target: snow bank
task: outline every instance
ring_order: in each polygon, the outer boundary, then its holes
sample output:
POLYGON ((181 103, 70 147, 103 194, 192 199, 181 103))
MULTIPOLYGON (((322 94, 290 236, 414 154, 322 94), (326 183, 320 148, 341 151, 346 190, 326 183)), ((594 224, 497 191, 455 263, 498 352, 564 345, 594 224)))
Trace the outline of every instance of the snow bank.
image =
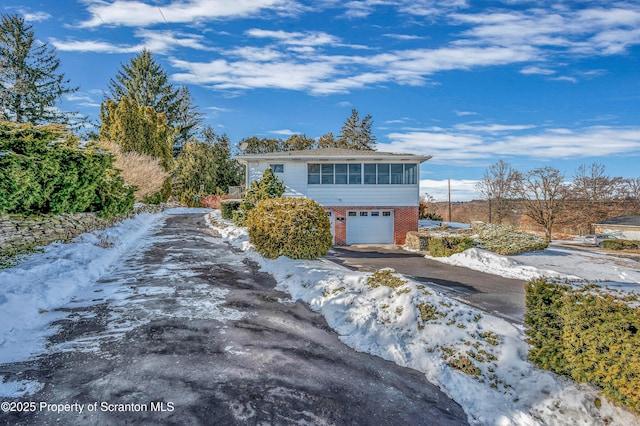
POLYGON ((0 363, 21 361, 45 350, 46 337, 56 332, 49 325, 52 321, 64 317, 65 313, 53 311, 71 300, 78 289, 89 286, 108 271, 124 252, 132 250, 141 243, 141 239, 160 219, 163 215, 145 213, 124 221, 109 229, 80 235, 69 244, 55 243, 46 247, 42 253, 35 253, 24 262, 14 267, 0 271, 0 363))
MULTIPOLYGON (((350 271, 328 261, 294 261, 284 257, 274 260, 264 259, 252 251, 245 232, 214 215, 211 226, 218 230, 233 246, 245 248, 248 257, 256 261, 278 281, 278 288, 289 293, 294 300, 302 300, 324 315, 329 325, 339 334, 342 341, 357 350, 370 353, 422 372, 464 408, 472 425, 594 425, 598 424, 625 425, 640 424, 639 418, 605 401, 594 387, 575 383, 538 368, 527 361, 528 347, 521 329, 503 320, 478 311, 448 298, 423 284, 406 279, 406 284, 396 289, 385 287, 370 288, 366 280, 371 274, 350 271), (596 400, 603 400, 600 409, 596 405, 596 400)), ((502 269, 520 277, 524 274, 533 277, 541 272, 532 267, 524 267, 502 256, 494 258, 477 253, 470 255, 479 263, 502 264, 502 269)))

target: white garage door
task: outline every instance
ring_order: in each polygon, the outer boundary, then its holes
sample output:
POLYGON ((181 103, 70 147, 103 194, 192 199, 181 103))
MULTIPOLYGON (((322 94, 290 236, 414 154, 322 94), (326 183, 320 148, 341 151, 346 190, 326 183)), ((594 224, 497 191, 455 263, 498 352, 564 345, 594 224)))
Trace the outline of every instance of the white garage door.
POLYGON ((365 211, 348 211, 346 223, 346 239, 347 244, 390 244, 394 243, 394 224, 393 211, 387 210, 370 210, 365 211))

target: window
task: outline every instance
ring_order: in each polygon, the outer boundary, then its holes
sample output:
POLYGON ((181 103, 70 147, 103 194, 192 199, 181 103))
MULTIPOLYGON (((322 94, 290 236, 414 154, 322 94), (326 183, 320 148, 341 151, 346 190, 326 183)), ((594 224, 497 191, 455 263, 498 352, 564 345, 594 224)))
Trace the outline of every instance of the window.
POLYGON ((364 211, 361 211, 360 214, 360 216, 368 216, 368 212, 364 211))
MULTIPOLYGON (((414 185, 418 183, 418 166, 416 163, 396 164, 385 163, 345 164, 328 164, 308 164, 308 184, 339 185, 349 184, 384 185, 390 184, 403 185, 414 185)), ((275 173, 284 173, 284 164, 271 164, 270 166, 275 173)))
POLYGON ((308 184, 320 184, 320 165, 318 164, 308 164, 308 184))
POLYGON ((364 183, 367 184, 376 184, 376 179, 377 173, 376 164, 364 164, 364 183))
POLYGON ((383 216, 391 216, 391 212, 389 211, 384 211, 383 214, 383 216))
POLYGON ((416 184, 417 182, 417 168, 416 164, 404 164, 404 184, 416 184))
POLYGON ((380 216, 380 212, 374 211, 375 212, 371 212, 371 216, 374 217, 378 217, 380 216))
POLYGON ((390 182, 390 164, 378 164, 377 170, 378 172, 377 183, 380 184, 389 184, 390 182))
POLYGON ((362 178, 361 173, 362 165, 360 164, 349 164, 348 167, 348 183, 351 184, 361 184, 362 178))
POLYGON ((284 165, 282 164, 270 164, 270 166, 269 166, 274 173, 284 173, 284 165))
POLYGON ((390 165, 391 171, 391 184, 402 184, 403 182, 403 165, 401 164, 392 164, 390 165))
POLYGON ((347 164, 335 164, 335 184, 347 184, 348 181, 347 164))
POLYGON ((321 180, 322 184, 334 184, 334 165, 332 164, 322 164, 321 167, 321 174, 322 172, 321 180))
POLYGON ((349 213, 348 211, 348 216, 354 217, 352 216, 357 216, 356 212, 352 211, 350 211, 349 213))

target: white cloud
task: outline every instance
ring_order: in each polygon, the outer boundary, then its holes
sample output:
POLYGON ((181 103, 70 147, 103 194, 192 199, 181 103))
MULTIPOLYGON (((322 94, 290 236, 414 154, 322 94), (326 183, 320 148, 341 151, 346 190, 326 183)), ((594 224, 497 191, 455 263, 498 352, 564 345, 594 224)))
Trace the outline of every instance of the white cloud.
POLYGON ((456 130, 479 132, 495 133, 525 130, 537 127, 533 125, 511 125, 489 124, 460 124, 455 126, 456 130))
POLYGON ((479 114, 477 112, 467 111, 454 110, 453 112, 458 116, 464 116, 475 115, 479 114))
POLYGON ((449 184, 451 189, 451 201, 468 201, 480 198, 480 195, 476 189, 477 180, 444 179, 440 180, 426 179, 420 179, 420 194, 424 194, 426 193, 433 197, 437 201, 448 201, 449 197, 449 184))
POLYGON ((52 38, 49 41, 57 50, 71 52, 84 52, 107 53, 133 53, 141 51, 143 49, 143 45, 118 46, 111 43, 97 40, 88 40, 84 41, 78 40, 70 40, 64 41, 52 38))
POLYGON ((45 12, 31 12, 21 11, 22 14, 26 22, 41 22, 47 20, 52 17, 51 16, 51 15, 45 12))
POLYGON ((294 0, 187 0, 173 1, 161 6, 149 4, 142 1, 132 1, 118 0, 108 3, 101 0, 85 0, 88 4, 88 11, 93 15, 91 19, 80 24, 80 27, 95 27, 104 25, 142 27, 168 22, 169 23, 191 23, 198 21, 225 18, 233 18, 248 17, 265 10, 270 10, 284 14, 294 13, 302 8, 294 0))
POLYGON ((295 134, 297 133, 289 129, 281 129, 279 130, 273 130, 268 132, 268 133, 273 134, 285 136, 290 136, 295 134))
POLYGON ((247 31, 247 34, 253 37, 260 38, 269 38, 277 40, 286 45, 303 46, 314 46, 331 45, 339 43, 340 40, 336 37, 321 31, 295 32, 276 31, 257 29, 252 29, 247 31))
POLYGON ((528 66, 521 69, 519 73, 526 75, 552 75, 556 73, 557 72, 551 69, 534 66, 528 66))
POLYGON ((539 160, 563 160, 593 157, 622 156, 640 156, 640 127, 593 126, 574 130, 564 128, 550 129, 530 134, 500 137, 477 128, 468 128, 474 132, 448 131, 412 131, 404 133, 392 133, 387 136, 391 143, 381 144, 385 151, 404 152, 430 155, 434 157, 428 162, 435 164, 476 165, 485 160, 509 157, 521 157, 539 160))

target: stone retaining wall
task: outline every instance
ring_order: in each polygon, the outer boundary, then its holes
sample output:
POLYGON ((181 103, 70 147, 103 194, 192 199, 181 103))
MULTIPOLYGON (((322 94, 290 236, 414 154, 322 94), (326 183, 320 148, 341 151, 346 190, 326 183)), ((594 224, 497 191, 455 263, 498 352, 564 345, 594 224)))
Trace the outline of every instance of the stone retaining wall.
POLYGON ((0 214, 0 258, 13 255, 33 247, 44 246, 56 241, 66 242, 83 233, 107 228, 122 220, 132 217, 137 214, 149 212, 154 213, 163 211, 167 205, 160 205, 144 205, 136 206, 133 212, 127 215, 108 219, 99 217, 94 213, 80 213, 57 215, 35 216, 27 216, 0 214))

